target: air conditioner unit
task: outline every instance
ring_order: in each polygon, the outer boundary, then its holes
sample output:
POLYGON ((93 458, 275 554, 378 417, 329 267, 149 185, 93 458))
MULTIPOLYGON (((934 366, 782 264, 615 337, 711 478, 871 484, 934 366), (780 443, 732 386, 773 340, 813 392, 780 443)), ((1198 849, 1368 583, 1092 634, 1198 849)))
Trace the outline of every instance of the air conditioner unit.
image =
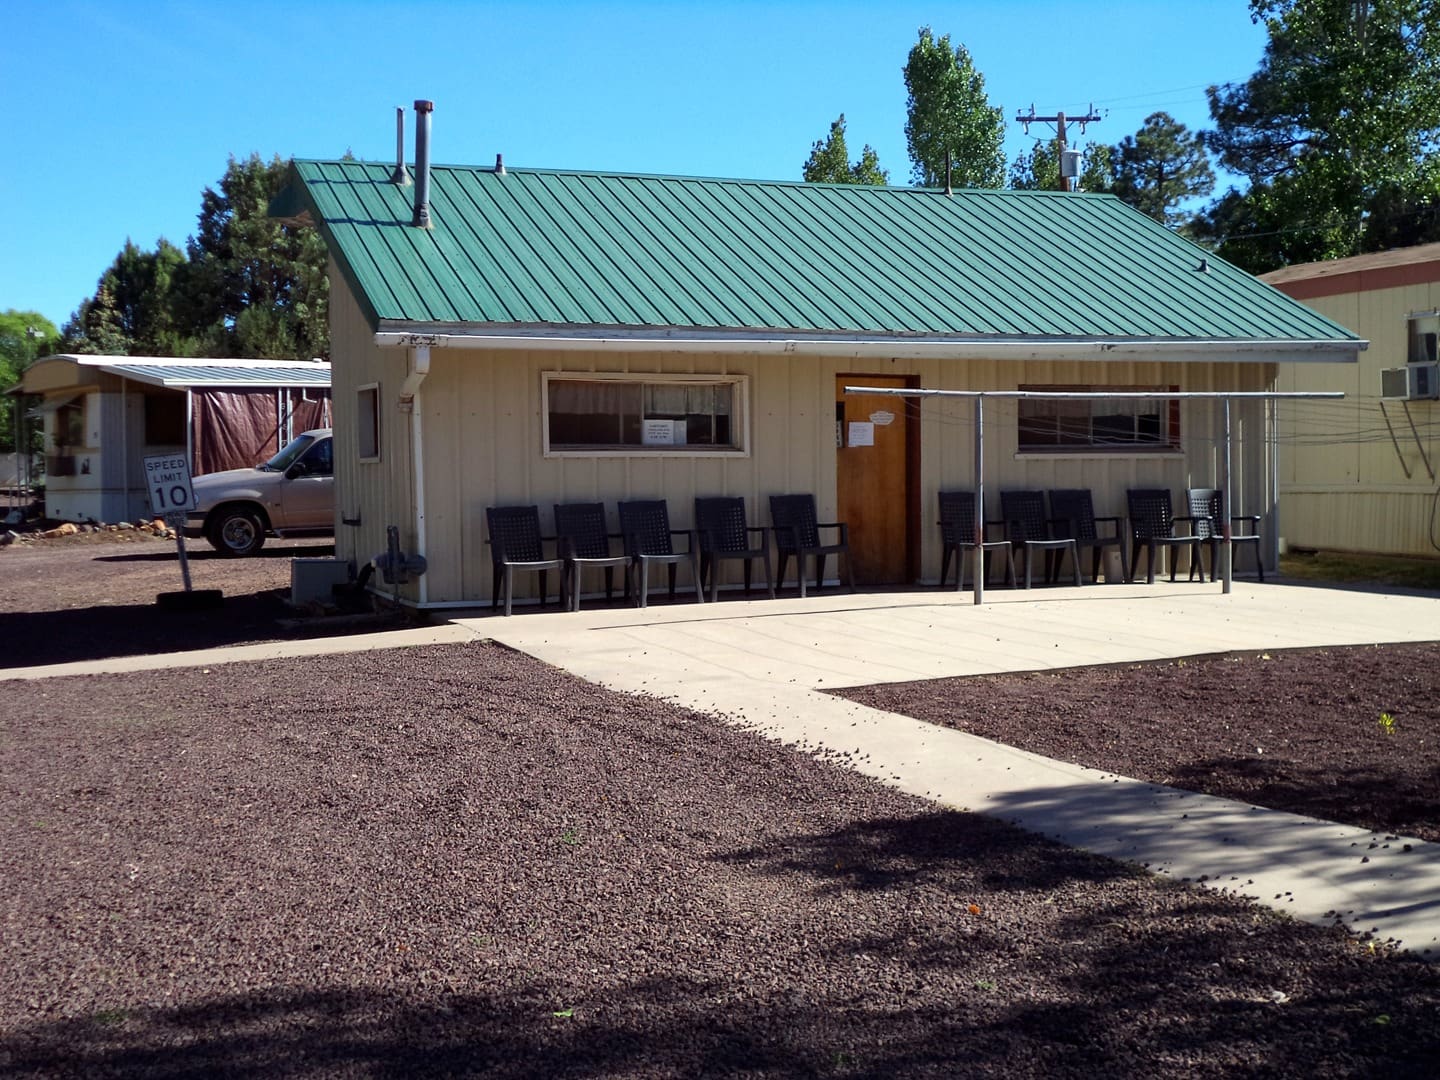
POLYGON ((1420 400, 1440 398, 1440 364, 1429 362, 1407 364, 1404 368, 1381 369, 1381 398, 1395 400, 1420 400))

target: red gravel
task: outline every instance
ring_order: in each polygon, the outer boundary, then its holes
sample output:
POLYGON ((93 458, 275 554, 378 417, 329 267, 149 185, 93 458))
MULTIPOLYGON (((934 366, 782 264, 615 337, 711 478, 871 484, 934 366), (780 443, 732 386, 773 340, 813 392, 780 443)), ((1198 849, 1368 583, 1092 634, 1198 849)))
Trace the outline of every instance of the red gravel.
POLYGON ((1101 1075, 1432 1076, 1440 1053, 1440 969, 1220 894, 1163 881, 975 815, 945 811, 850 772, 654 699, 617 695, 495 646, 467 645, 4 685, 0 714, 0 1072, 7 1076, 205 1076, 477 1074, 500 1076, 1090 1076, 1101 1075))
POLYGON ((1280 651, 1033 673, 934 680, 846 689, 835 693, 856 702, 950 727, 1050 757, 1109 772, 1385 832, 1440 841, 1440 642, 1388 646, 1280 651))
POLYGON ((378 625, 339 626, 317 619, 298 627, 283 627, 279 621, 298 615, 283 602, 289 591, 292 558, 333 555, 333 543, 328 540, 269 541, 258 557, 238 560, 221 556, 202 541, 187 541, 194 589, 222 589, 224 604, 217 612, 181 613, 159 610, 155 596, 183 588, 175 544, 132 531, 34 540, 0 548, 0 608, 6 630, 0 637, 0 668, 35 666, 116 656, 147 654, 338 633, 374 631, 378 625))

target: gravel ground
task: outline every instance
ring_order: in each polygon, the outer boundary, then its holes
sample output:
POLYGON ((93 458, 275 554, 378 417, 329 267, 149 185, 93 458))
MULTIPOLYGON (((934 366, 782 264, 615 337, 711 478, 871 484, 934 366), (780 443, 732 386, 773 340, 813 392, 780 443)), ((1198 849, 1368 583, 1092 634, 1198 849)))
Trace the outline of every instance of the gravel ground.
POLYGON ((1440 841, 1440 643, 1253 653, 1046 672, 887 684, 836 691, 839 696, 1099 770, 1390 833, 1440 841))
POLYGON ((1142 874, 976 815, 946 811, 752 734, 650 698, 617 695, 495 646, 459 645, 278 662, 7 684, 0 714, 0 1073, 9 1076, 409 1075, 570 1076, 1093 1076, 1098 1075, 1433 1076, 1440 1056, 1440 967, 1225 896, 1142 874))
POLYGON ((0 641, 0 668, 32 666, 125 655, 146 654, 339 633, 373 631, 377 625, 340 626, 318 619, 303 627, 283 627, 276 621, 297 616, 283 603, 290 586, 291 558, 333 555, 330 540, 270 540, 257 558, 235 559, 221 556, 202 541, 187 541, 194 589, 223 589, 223 608, 197 614, 162 611, 156 605, 157 594, 183 588, 175 542, 158 540, 134 531, 34 540, 0 548, 0 608, 7 629, 0 641))

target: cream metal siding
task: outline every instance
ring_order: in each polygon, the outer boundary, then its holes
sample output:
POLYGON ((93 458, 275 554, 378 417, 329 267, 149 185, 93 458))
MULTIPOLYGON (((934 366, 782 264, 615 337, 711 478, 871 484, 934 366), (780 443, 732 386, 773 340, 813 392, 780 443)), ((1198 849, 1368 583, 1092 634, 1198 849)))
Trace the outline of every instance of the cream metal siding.
MULTIPOLYGON (((398 525, 402 549, 408 553, 417 550, 409 414, 399 411, 399 394, 410 358, 405 350, 381 350, 375 346, 371 328, 332 260, 330 267, 330 323, 332 366, 332 420, 336 468, 335 497, 336 556, 363 565, 386 548, 386 525, 398 525), (380 460, 360 462, 356 438, 357 387, 378 383, 380 395, 379 426, 380 460)), ((401 594, 414 598, 419 590, 413 581, 401 594)), ((422 386, 422 396, 433 392, 429 381, 422 386)))
POLYGON ((1381 411, 1380 370, 1404 366, 1408 356, 1407 315, 1440 308, 1440 281, 1307 299, 1305 303, 1371 341, 1357 365, 1281 364, 1280 390, 1343 390, 1344 401, 1287 403, 1280 408, 1280 487, 1282 498, 1281 532, 1290 546, 1433 557, 1440 554, 1439 482, 1429 470, 1440 472, 1440 401, 1384 402, 1399 448, 1392 442, 1381 411))
MULTIPOLYGON (((689 527, 693 497, 713 494, 744 495, 754 524, 768 524, 767 497, 773 493, 813 491, 823 520, 837 511, 833 389, 836 375, 917 375, 922 386, 959 389, 1013 389, 1021 383, 1091 383, 1120 386, 1177 385, 1183 390, 1263 390, 1269 386, 1274 366, 1253 364, 1059 363, 900 361, 861 363, 848 359, 599 352, 523 352, 494 354, 435 349, 422 391, 429 603, 490 603, 491 565, 483 520, 487 505, 537 503, 547 531, 554 502, 604 501, 613 526, 617 499, 663 497, 669 501, 674 528, 689 527), (542 376, 546 371, 747 375, 750 452, 741 458, 648 454, 614 457, 546 457, 543 451, 542 376)), ((407 416, 398 410, 396 392, 408 362, 406 349, 377 350, 354 302, 339 288, 333 294, 334 374, 340 513, 363 518, 362 527, 339 527, 338 554, 363 562, 384 546, 384 524, 398 523, 406 550, 412 550, 414 531, 407 416), (356 385, 381 381, 383 464, 358 464, 352 433, 356 385)), ((1088 486, 1096 491, 1097 513, 1123 514, 1126 486, 1168 486, 1180 500, 1186 486, 1211 486, 1219 481, 1219 405, 1203 400, 1182 403, 1182 452, 1173 454, 1017 455, 1015 402, 991 401, 986 407, 986 479, 995 515, 1000 487, 1088 486)), ((936 494, 942 487, 969 487, 973 477, 972 403, 953 399, 921 405, 920 529, 923 581, 938 577, 939 537, 934 526, 936 494)), ((1270 501, 1263 402, 1236 402, 1233 415, 1236 511, 1265 513, 1270 501)))

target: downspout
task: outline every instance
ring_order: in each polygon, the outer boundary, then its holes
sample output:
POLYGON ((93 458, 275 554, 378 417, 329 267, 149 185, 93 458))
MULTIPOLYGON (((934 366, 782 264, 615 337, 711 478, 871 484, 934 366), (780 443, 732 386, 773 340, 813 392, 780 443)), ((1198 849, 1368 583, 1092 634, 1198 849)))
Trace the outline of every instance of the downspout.
MULTIPOLYGON (((129 418, 128 413, 128 380, 121 375, 121 440, 122 446, 120 471, 121 477, 123 520, 129 521, 135 519, 131 512, 129 478, 128 437, 129 418)), ((103 494, 102 496, 102 518, 103 516, 103 494)))
MULTIPOLYGON (((415 554, 424 555, 427 549, 423 441, 423 415, 419 390, 430 369, 430 346, 420 345, 413 349, 411 370, 401 387, 399 405, 402 412, 409 411, 412 448, 413 485, 415 506, 415 554)), ((421 574, 418 579, 418 604, 423 607, 428 604, 428 575, 421 574)))
POLYGON ((193 389, 186 387, 186 414, 185 418, 186 438, 186 454, 192 476, 196 474, 194 454, 193 401, 193 389))

